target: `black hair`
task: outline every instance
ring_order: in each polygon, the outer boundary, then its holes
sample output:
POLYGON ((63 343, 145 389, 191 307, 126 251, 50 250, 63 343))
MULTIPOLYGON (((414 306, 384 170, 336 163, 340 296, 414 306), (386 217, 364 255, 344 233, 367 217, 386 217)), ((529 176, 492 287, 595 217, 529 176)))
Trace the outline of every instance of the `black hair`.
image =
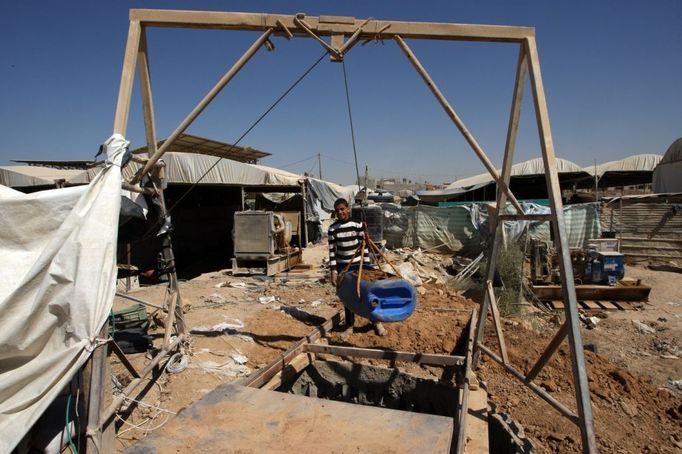
POLYGON ((347 200, 343 198, 338 198, 334 203, 334 209, 336 210, 338 206, 343 205, 347 206, 348 207, 349 205, 347 200))

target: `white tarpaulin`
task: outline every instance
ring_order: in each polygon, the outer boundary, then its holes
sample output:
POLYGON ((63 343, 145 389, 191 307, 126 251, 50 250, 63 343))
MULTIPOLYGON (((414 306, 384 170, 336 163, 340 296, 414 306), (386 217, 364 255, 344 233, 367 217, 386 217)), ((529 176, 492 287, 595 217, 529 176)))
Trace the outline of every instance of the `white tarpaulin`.
POLYGON ((114 135, 106 143, 107 165, 88 186, 43 191, 27 195, 3 188, 0 192, 0 334, 0 452, 10 452, 83 364, 99 341, 97 335, 108 317, 115 292, 116 270, 116 244, 121 195, 121 158, 128 144, 122 136, 114 135))

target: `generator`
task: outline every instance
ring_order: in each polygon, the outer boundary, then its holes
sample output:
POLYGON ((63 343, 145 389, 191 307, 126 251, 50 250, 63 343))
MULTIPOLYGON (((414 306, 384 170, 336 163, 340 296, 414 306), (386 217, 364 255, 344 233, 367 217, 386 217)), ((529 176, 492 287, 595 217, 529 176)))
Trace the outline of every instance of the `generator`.
POLYGON ((291 246, 292 235, 296 234, 300 239, 300 214, 296 212, 250 211, 242 211, 234 213, 234 224, 232 233, 234 248, 234 257, 232 261, 233 274, 265 274, 269 276, 289 269, 301 262, 301 248, 291 246))

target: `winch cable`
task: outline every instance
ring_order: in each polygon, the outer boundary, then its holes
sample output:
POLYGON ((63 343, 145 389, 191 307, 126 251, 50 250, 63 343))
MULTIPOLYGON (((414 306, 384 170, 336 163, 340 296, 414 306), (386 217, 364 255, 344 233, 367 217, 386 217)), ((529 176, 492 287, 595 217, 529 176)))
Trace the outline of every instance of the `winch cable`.
MULTIPOLYGON (((291 86, 280 95, 274 103, 268 107, 260 117, 240 136, 237 141, 228 148, 226 154, 233 150, 276 106, 324 59, 328 52, 324 52, 299 78, 295 80, 291 86)), ((203 173, 199 179, 190 186, 170 208, 166 210, 166 215, 170 216, 171 213, 179 204, 206 176, 224 157, 221 156, 203 173)), ((157 234, 158 227, 164 224, 165 219, 161 218, 140 238, 131 242, 131 244, 138 244, 157 234)))
MULTIPOLYGON (((364 225, 364 238, 360 245, 362 258, 364 255, 365 246, 374 258, 376 264, 379 265, 379 257, 389 264, 396 274, 401 277, 401 273, 396 268, 380 250, 379 248, 371 239, 368 231, 366 214, 364 206, 361 201, 360 205, 361 209, 361 219, 364 225)), ((352 113, 349 90, 347 73, 345 65, 345 60, 342 61, 344 84, 351 136, 357 181, 358 191, 360 188, 360 179, 357 155, 357 151, 352 113)), ((358 273, 358 286, 357 291, 359 296, 359 284, 362 274, 363 260, 361 257, 358 273)), ((378 268, 386 275, 388 274, 380 267, 378 268)), ((367 193, 367 188, 365 188, 365 197, 367 193)), ((354 259, 358 252, 356 253, 351 261, 354 259)))
MULTIPOLYGON (((284 93, 278 97, 276 101, 242 134, 235 143, 231 145, 227 152, 228 153, 234 148, 270 113, 295 87, 327 56, 329 52, 325 51, 318 59, 318 60, 309 67, 284 93)), ((167 212, 169 215, 173 210, 203 179, 224 157, 221 156, 212 166, 208 168, 197 181, 193 183, 173 205, 167 212)))

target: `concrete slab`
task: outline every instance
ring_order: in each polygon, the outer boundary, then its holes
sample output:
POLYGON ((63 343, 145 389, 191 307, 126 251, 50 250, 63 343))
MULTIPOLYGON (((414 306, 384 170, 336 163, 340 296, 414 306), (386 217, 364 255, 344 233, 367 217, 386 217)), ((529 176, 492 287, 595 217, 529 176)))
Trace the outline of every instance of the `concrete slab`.
POLYGON ((304 453, 309 452, 362 453, 449 453, 453 430, 453 418, 386 409, 325 400, 227 384, 220 386, 182 411, 172 420, 136 445, 126 450, 127 454, 141 454, 195 451, 205 453, 240 452, 304 453))

